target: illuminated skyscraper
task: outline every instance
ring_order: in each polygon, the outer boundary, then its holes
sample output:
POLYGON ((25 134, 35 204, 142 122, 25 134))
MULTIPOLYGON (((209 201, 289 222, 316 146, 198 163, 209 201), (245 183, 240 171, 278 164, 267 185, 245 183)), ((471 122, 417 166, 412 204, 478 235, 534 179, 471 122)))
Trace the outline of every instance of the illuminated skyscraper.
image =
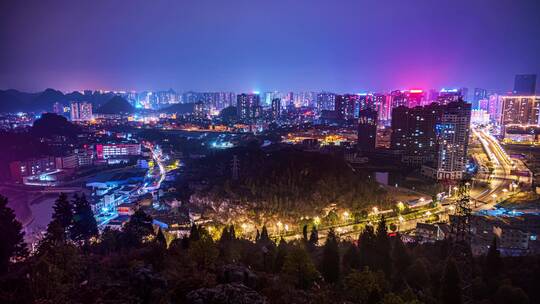
POLYGON ((335 109, 335 99, 336 95, 333 93, 322 92, 322 93, 317 94, 317 109, 318 113, 320 113, 324 110, 330 111, 334 111, 335 109))
POLYGON ((378 121, 381 122, 385 123, 389 121, 390 121, 391 115, 391 98, 389 95, 376 93, 377 94, 373 94, 373 100, 374 108, 377 110, 378 114, 378 121))
POLYGON ((520 127, 539 126, 540 124, 539 116, 540 112, 540 96, 502 96, 502 109, 501 122, 502 134, 505 134, 506 128, 511 127, 520 127))
POLYGON ((408 107, 408 101, 407 97, 405 93, 399 90, 395 90, 397 91, 392 91, 390 95, 391 97, 391 106, 392 108, 396 108, 401 106, 408 107))
POLYGON ((489 112, 491 122, 494 123, 499 124, 501 119, 502 107, 502 97, 497 94, 492 94, 489 96, 488 105, 488 114, 489 112))
POLYGON ((443 88, 440 92, 438 98, 437 97, 437 102, 442 105, 449 104, 447 103, 458 101, 463 98, 467 94, 463 92, 463 89, 447 89, 443 88))
POLYGON ((357 138, 358 149, 361 151, 371 151, 375 149, 377 132, 378 114, 376 110, 370 108, 359 110, 358 125, 358 140, 357 138))
POLYGON ((271 103, 272 114, 272 118, 273 120, 277 120, 280 117, 281 113, 281 99, 279 98, 274 98, 271 103))
POLYGON ((394 109, 392 115, 392 126, 391 145, 392 149, 402 151, 402 162, 411 165, 423 165, 422 173, 435 179, 461 179, 465 168, 471 111, 471 105, 462 101, 450 103, 446 105, 433 104, 423 107, 407 108, 402 106, 394 109))
POLYGON ((515 77, 514 88, 513 93, 516 95, 535 95, 536 93, 536 87, 537 75, 535 74, 525 74, 523 75, 516 75, 515 77))
POLYGON ((486 100, 487 98, 487 90, 479 88, 475 88, 474 91, 474 95, 473 102, 472 104, 473 108, 479 108, 480 99, 481 100, 486 100))
POLYGON ((255 93, 247 94, 243 94, 237 95, 237 115, 239 119, 246 122, 251 121, 258 117, 260 112, 260 95, 255 93))
POLYGON ((335 100, 335 109, 338 120, 348 120, 353 118, 358 117, 355 111, 360 107, 358 107, 359 101, 359 96, 351 94, 346 94, 342 95, 336 95, 335 100))
POLYGON ((467 162, 467 152, 469 136, 471 115, 471 104, 463 102, 451 102, 443 108, 440 118, 435 126, 436 134, 436 156, 433 162, 427 164, 422 167, 422 173, 427 176, 437 180, 459 180, 463 178, 467 162))
POLYGON ((71 105, 71 120, 74 121, 88 121, 92 120, 93 115, 92 110, 92 104, 88 102, 72 102, 71 105))

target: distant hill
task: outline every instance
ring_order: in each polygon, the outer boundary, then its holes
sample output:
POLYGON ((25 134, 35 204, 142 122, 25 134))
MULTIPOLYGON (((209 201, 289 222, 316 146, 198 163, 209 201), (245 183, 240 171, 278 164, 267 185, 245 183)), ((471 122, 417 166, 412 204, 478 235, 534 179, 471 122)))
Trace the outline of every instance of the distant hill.
POLYGON ((103 105, 96 110, 95 113, 102 114, 127 114, 134 113, 135 111, 134 107, 130 105, 128 101, 127 101, 123 98, 119 96, 115 96, 108 101, 103 105))
POLYGON ((193 113, 194 111, 195 103, 183 103, 185 104, 178 103, 163 109, 161 111, 168 113, 185 114, 193 113))
POLYGON ((109 93, 92 92, 94 93, 84 95, 79 92, 75 92, 64 94, 60 91, 48 88, 44 91, 36 93, 28 93, 12 89, 4 90, 0 90, 0 112, 42 112, 51 111, 54 103, 57 102, 66 105, 71 101, 87 101, 92 103, 96 107, 103 104, 116 95, 109 93))

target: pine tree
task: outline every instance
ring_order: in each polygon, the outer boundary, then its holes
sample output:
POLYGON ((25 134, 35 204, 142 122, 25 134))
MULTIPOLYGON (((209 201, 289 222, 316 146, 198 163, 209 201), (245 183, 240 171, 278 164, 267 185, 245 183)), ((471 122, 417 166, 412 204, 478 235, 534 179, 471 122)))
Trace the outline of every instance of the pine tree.
POLYGON ((360 262, 361 267, 367 267, 371 269, 375 269, 375 260, 376 256, 375 247, 375 235, 374 231, 373 226, 367 225, 361 233, 360 232, 358 243, 358 247, 360 262))
POLYGON ((325 245, 323 247, 323 252, 321 264, 320 269, 321 269, 321 273, 327 282, 334 283, 338 281, 340 277, 340 260, 338 240, 336 235, 333 229, 331 228, 328 233, 325 245))
POLYGON ((125 245, 129 247, 137 246, 142 243, 143 239, 154 233, 153 232, 152 217, 148 215, 141 209, 139 209, 132 214, 129 220, 125 225, 123 230, 124 234, 125 241, 125 245))
POLYGON ((193 223, 191 227, 190 232, 189 238, 190 242, 194 241, 198 241, 200 238, 200 234, 199 227, 195 224, 193 223))
POLYGON ((260 237, 260 233, 258 229, 256 229, 256 233, 255 240, 256 243, 259 242, 260 237))
POLYGON ((262 243, 270 242, 270 240, 268 232, 266 227, 265 224, 262 228, 262 229, 259 241, 262 243))
POLYGON ((288 251, 288 245, 285 240, 281 238, 278 246, 276 256, 274 262, 274 271, 276 272, 280 272, 284 264, 288 251))
POLYGON ((165 248, 167 247, 167 242, 164 234, 161 228, 161 226, 158 230, 158 231, 155 238, 156 243, 165 248))
POLYGON ((234 225, 230 225, 229 232, 231 240, 236 240, 236 235, 234 225))
POLYGON ((8 268, 10 260, 25 257, 28 253, 26 245, 24 241, 24 234, 21 223, 17 221, 13 210, 7 206, 8 201, 6 197, 0 195, 0 232, 1 236, 0 247, 0 275, 6 272, 8 268))
POLYGON ((231 240, 230 233, 228 227, 224 227, 222 231, 222 233, 219 242, 222 243, 226 243, 230 241, 231 240))
POLYGON ((308 227, 309 226, 305 225, 303 227, 303 238, 304 242, 307 242, 308 240, 308 227))
POLYGON ((392 251, 392 258, 394 262, 395 268, 396 273, 401 274, 410 266, 411 262, 411 258, 408 250, 402 240, 400 235, 398 234, 395 239, 392 251))
POLYGON ((484 279, 487 280, 495 279, 499 276, 502 269, 502 262, 499 251, 497 247, 497 237, 495 236, 486 256, 485 261, 483 272, 484 279))
POLYGON ((456 265, 453 259, 448 259, 444 272, 441 283, 441 290, 440 299, 441 303, 446 304, 458 304, 462 303, 460 280, 459 273, 456 265))
POLYGON ((358 249, 354 243, 347 243, 346 245, 347 247, 343 256, 343 261, 342 261, 344 272, 347 273, 355 269, 359 269, 361 264, 360 263, 360 258, 359 254, 358 249))
POLYGON ((70 230, 70 234, 71 238, 75 241, 79 241, 85 243, 91 238, 98 235, 97 223, 90 205, 86 198, 84 194, 79 197, 76 194, 74 197, 74 206, 73 223, 70 230))
POLYGON ((290 278, 291 278, 295 286, 299 288, 306 289, 312 286, 313 282, 320 276, 316 269, 310 256, 303 245, 296 244, 289 248, 288 253, 285 258, 285 261, 282 268, 282 272, 290 278))
POLYGON ((62 192, 55 202, 53 209, 52 221, 57 221, 64 229, 67 233, 72 224, 73 220, 73 208, 71 204, 68 199, 67 195, 62 192))
POLYGON ((319 239, 317 227, 313 226, 310 234, 309 241, 310 246, 314 248, 318 243, 319 239))
POLYGON ((383 270, 387 276, 391 275, 392 264, 392 260, 390 255, 391 251, 391 245, 387 230, 386 221, 384 216, 382 216, 377 228, 375 240, 375 252, 376 250, 375 261, 376 261, 375 266, 377 270, 383 270))
POLYGON ((44 237, 40 241, 37 248, 37 255, 41 255, 45 253, 52 248, 66 242, 67 236, 65 229, 58 219, 53 219, 48 225, 44 237))

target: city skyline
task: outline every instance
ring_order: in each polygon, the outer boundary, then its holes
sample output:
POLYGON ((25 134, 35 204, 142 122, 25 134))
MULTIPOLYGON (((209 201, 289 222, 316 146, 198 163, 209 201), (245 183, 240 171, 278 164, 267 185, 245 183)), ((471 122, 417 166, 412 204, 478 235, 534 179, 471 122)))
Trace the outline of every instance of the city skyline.
POLYGON ((13 88, 25 91, 38 91, 51 87, 66 91, 85 89, 140 91, 148 90, 213 91, 231 90, 237 92, 287 90, 354 92, 367 90, 388 91, 394 88, 475 87, 498 91, 512 91, 514 74, 540 74, 540 41, 531 38, 539 35, 540 23, 534 15, 540 5, 537 1, 489 1, 433 3, 424 1, 389 5, 370 2, 342 1, 339 6, 319 1, 265 4, 237 1, 225 4, 204 2, 186 4, 181 2, 133 3, 128 6, 121 3, 74 3, 70 1, 55 1, 45 4, 24 5, 16 3, 2 3, 0 42, 8 47, 0 55, 0 88, 13 88))

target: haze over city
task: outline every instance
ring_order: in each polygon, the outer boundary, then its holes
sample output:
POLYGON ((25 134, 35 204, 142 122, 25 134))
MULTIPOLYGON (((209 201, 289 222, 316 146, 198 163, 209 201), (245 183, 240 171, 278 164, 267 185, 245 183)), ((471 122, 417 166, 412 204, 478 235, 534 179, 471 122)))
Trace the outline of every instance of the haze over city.
POLYGON ((338 92, 381 91, 411 88, 478 87, 504 92, 512 89, 513 74, 540 74, 540 40, 534 38, 540 35, 540 3, 534 0, 520 1, 464 1, 357 1, 351 0, 329 1, 128 1, 55 1, 3 1, 0 5, 0 67, 0 88, 37 92, 49 87, 65 91, 89 89, 122 90, 178 90, 221 91, 326 90, 338 92))

